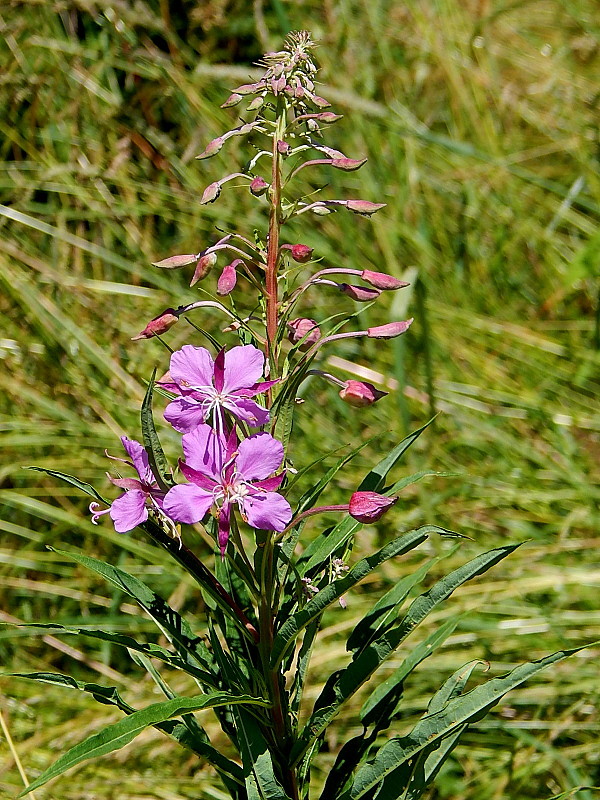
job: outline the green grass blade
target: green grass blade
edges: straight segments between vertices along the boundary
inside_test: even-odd
[[[23,468],[33,471],[41,472],[53,477],[57,478],[73,486],[102,503],[108,505],[109,504],[96,490],[93,486],[73,476],[55,470],[34,466],[28,466]]]
[[[152,374],[141,408],[141,424],[144,443],[149,459],[150,465],[160,487],[164,491],[168,491],[175,483],[169,470],[167,461],[156,430],[153,416],[152,403],[156,371],[156,367]]]

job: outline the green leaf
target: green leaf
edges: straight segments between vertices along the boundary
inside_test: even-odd
[[[178,743],[194,752],[214,766],[220,774],[239,784],[243,782],[243,774],[241,768],[235,763],[224,756],[211,745],[202,729],[203,738],[191,735],[188,727],[176,720],[167,720],[153,724],[157,729],[173,737]],[[90,694],[100,703],[107,705],[114,705],[127,714],[135,713],[136,709],[131,706],[122,699],[116,687],[107,687],[92,683],[77,681],[69,676],[56,673],[37,673],[3,673],[4,676],[18,677],[66,688],[72,688]]]
[[[511,553],[521,545],[513,545],[493,550],[479,556],[455,570],[439,581],[427,592],[414,600],[403,619],[393,627],[380,636],[354,658],[346,668],[335,673],[330,677],[315,704],[314,710],[293,749],[292,756],[295,762],[301,758],[315,738],[319,736],[339,711],[341,707],[369,678],[378,668],[396,649],[419,623],[441,602],[452,594],[454,590],[471,578],[482,574]]]
[[[271,653],[271,662],[273,670],[277,668],[288,649],[292,645],[299,634],[310,622],[322,614],[325,608],[341,596],[379,565],[392,558],[410,551],[426,540],[433,528],[429,526],[405,533],[374,554],[359,561],[344,577],[334,581],[323,589],[300,610],[291,616],[282,626],[274,640]]]
[[[190,662],[193,666],[213,672],[214,666],[212,655],[199,637],[194,634],[187,622],[158,595],[139,579],[120,569],[95,558],[78,553],[52,549],[64,557],[73,560],[100,575],[116,587],[135,599],[156,623],[159,628],[174,646],[183,659]]]
[[[155,427],[152,409],[152,401],[155,382],[156,368],[154,368],[141,408],[141,424],[144,443],[148,456],[151,468],[161,489],[165,491],[175,485]]]
[[[53,623],[29,623],[15,626],[21,628],[38,628],[51,631],[58,634],[80,635],[108,642],[159,660],[176,669],[180,669],[195,678],[202,683],[212,688],[216,688],[216,677],[208,671],[200,669],[189,663],[180,656],[154,643],[140,643],[132,637],[126,634],[100,630],[76,627],[68,627]]]
[[[221,706],[245,704],[268,707],[268,702],[259,698],[232,695],[225,692],[215,692],[210,694],[196,697],[177,698],[153,704],[141,710],[132,713],[124,719],[110,725],[71,748],[22,792],[17,797],[21,797],[43,785],[49,780],[58,776],[82,761],[108,754],[126,745],[149,726],[153,726],[184,714]]]
[[[394,467],[406,450],[408,450],[425,430],[432,424],[433,418],[420,428],[406,436],[399,444],[394,447],[392,451],[373,468],[363,480],[359,487],[359,491],[379,491],[383,486],[388,473]]]
[[[275,774],[271,753],[267,742],[256,719],[240,706],[233,710],[236,719],[248,800],[291,800],[283,789]]]
[[[73,476],[55,470],[34,466],[28,466],[23,468],[26,469],[41,472],[70,484],[86,494],[94,498],[104,504],[109,505],[109,502],[98,493],[95,488],[88,483],[80,480]]]
[[[522,664],[506,675],[492,679],[470,691],[465,695],[457,697],[447,703],[440,711],[422,718],[407,736],[392,738],[380,749],[373,762],[364,766],[359,770],[351,787],[340,796],[339,800],[358,800],[365,797],[383,781],[387,775],[437,741],[454,732],[463,725],[476,721],[481,718],[507,693],[541,671],[590,645],[557,652],[539,660]]]

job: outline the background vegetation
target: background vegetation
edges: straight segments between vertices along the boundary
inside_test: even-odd
[[[528,542],[491,574],[458,592],[429,625],[459,615],[456,632],[408,685],[401,726],[422,712],[431,693],[452,670],[471,658],[488,659],[491,673],[501,674],[525,658],[600,639],[598,532],[600,417],[598,401],[600,211],[598,89],[600,24],[594,0],[411,0],[191,1],[178,0],[6,0],[1,11],[0,132],[0,358],[1,620],[91,625],[100,613],[118,630],[152,634],[151,624],[95,577],[64,561],[44,545],[76,549],[124,564],[203,625],[197,590],[139,534],[120,537],[107,525],[92,527],[84,500],[70,488],[21,469],[26,464],[55,467],[106,489],[104,448],[116,454],[119,434],[139,436],[138,409],[151,368],[166,369],[168,355],[159,342],[128,341],[162,308],[198,298],[187,273],[160,273],[149,262],[177,252],[194,252],[215,239],[215,227],[265,226],[243,190],[229,190],[215,206],[197,205],[203,187],[247,158],[235,139],[211,162],[193,161],[209,140],[231,126],[232,113],[217,108],[232,88],[255,74],[253,63],[265,49],[277,49],[288,29],[308,28],[317,40],[323,93],[346,117],[331,130],[328,144],[370,161],[359,174],[327,175],[332,198],[341,190],[389,205],[371,221],[340,213],[310,221],[301,216],[289,239],[311,245],[328,263],[375,268],[411,278],[414,287],[367,314],[371,325],[413,314],[417,320],[401,344],[353,340],[330,356],[328,368],[347,377],[359,375],[393,391],[388,399],[360,412],[343,405],[331,386],[313,383],[299,412],[294,461],[300,469],[318,453],[378,435],[338,480],[339,496],[346,495],[379,452],[440,410],[434,429],[421,437],[402,469],[453,472],[418,483],[381,527],[365,531],[362,548],[401,529],[431,521],[473,537],[455,553],[441,545],[432,579],[473,554],[510,541]],[[467,735],[430,796],[466,800],[537,800],[557,795],[592,800],[600,783],[598,649],[590,649],[513,695]],[[222,798],[211,773],[154,731],[117,755],[80,768],[34,794],[38,800]],[[12,798],[23,785],[11,749],[14,745],[30,779],[61,751],[115,716],[81,694],[1,679],[3,743],[0,753],[0,795]],[[9,625],[0,630],[0,660],[5,670],[52,670],[121,686],[134,706],[153,700],[155,688],[119,651],[73,639],[26,633]],[[315,658],[314,681],[320,682],[345,655],[341,638],[373,595],[420,562],[416,558],[390,566],[348,599],[349,608],[333,612]],[[340,299],[324,292],[311,295],[306,315],[321,319],[339,309]],[[321,768],[357,725],[348,714],[322,756]],[[198,335],[181,322],[167,337],[174,347]],[[215,333],[222,322],[208,315],[201,323]],[[193,544],[208,561],[210,552],[200,537]],[[174,456],[175,441],[162,433]]]

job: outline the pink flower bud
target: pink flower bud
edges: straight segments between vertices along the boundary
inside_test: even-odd
[[[246,111],[254,111],[259,109],[263,106],[264,102],[264,97],[259,95],[252,100],[248,105]]]
[[[369,338],[388,339],[394,338],[406,332],[412,323],[414,318],[410,318],[409,320],[389,323],[379,326],[373,327],[368,329],[367,334]]]
[[[237,275],[236,268],[238,264],[242,263],[241,259],[237,259],[230,264],[225,266],[217,282],[217,294],[221,296],[229,295],[235,287],[237,282]]]
[[[382,293],[376,289],[371,289],[359,286],[342,283],[337,286],[342,292],[356,301],[361,302],[367,302],[376,298]]]
[[[313,115],[313,119],[315,119],[326,124],[331,124],[342,118],[343,115],[339,115],[332,112],[323,112]]]
[[[271,81],[271,87],[274,95],[276,96],[282,91],[283,91],[287,83],[286,75],[282,75],[276,79]]]
[[[331,104],[325,98],[315,95],[311,95],[311,100],[317,107],[322,108],[328,108]]]
[[[233,91],[240,95],[244,95],[253,94],[259,90],[265,88],[264,81],[260,81],[255,83],[249,84],[245,84],[238,87]]]
[[[194,286],[199,281],[204,279],[209,273],[217,260],[217,254],[213,252],[201,256],[201,257],[198,261],[192,278],[190,282],[190,286]]]
[[[169,257],[158,262],[152,262],[154,266],[165,269],[177,269],[183,267],[192,263],[196,260],[197,256],[196,254],[187,254],[185,255],[177,255]]]
[[[205,149],[200,155],[196,156],[196,159],[202,159],[210,157],[214,155],[221,150],[224,143],[224,139],[222,137],[218,137],[210,142]]]
[[[153,336],[162,334],[171,328],[178,320],[178,316],[173,308],[168,308],[149,322],[142,332],[131,338],[133,341],[152,338]]]
[[[382,290],[394,290],[406,287],[409,283],[399,280],[387,274],[368,270],[364,270],[360,273],[362,279],[376,288]]]
[[[379,204],[361,200],[347,200],[346,205],[347,209],[353,212],[361,215],[368,216],[385,207],[387,204]]]
[[[318,341],[321,337],[321,331],[316,321],[306,318],[298,318],[287,323],[288,331],[288,339],[292,344],[296,344],[302,340],[299,350],[305,350]]]
[[[238,104],[243,98],[240,93],[234,92],[227,99],[221,106],[221,108],[226,108],[234,106]]]
[[[389,497],[370,491],[355,491],[350,499],[349,506],[349,512],[352,517],[360,522],[367,523],[375,522],[383,516],[397,501],[398,497]]]
[[[207,186],[204,192],[200,201],[200,204],[205,204],[214,202],[219,196],[221,192],[221,185],[217,182],[213,182]]]
[[[277,149],[280,154],[284,155],[288,155],[290,150],[290,145],[286,142],[282,140],[278,140],[277,143]]]
[[[297,244],[293,245],[283,245],[281,249],[290,250],[293,260],[299,263],[305,263],[311,260],[313,252],[313,248],[303,244]]]
[[[342,400],[355,407],[363,407],[373,404],[388,394],[379,390],[370,383],[353,380],[347,380],[345,385],[339,393]]]
[[[270,185],[261,177],[257,175],[252,181],[250,185],[250,192],[255,196],[260,196],[264,195]]]
[[[344,157],[342,158],[336,158],[332,159],[331,164],[333,167],[347,171],[354,171],[358,169],[366,163],[367,159],[352,159]]]

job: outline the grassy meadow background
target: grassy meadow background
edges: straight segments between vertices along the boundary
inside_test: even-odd
[[[423,470],[451,473],[416,483],[377,529],[365,528],[355,548],[360,554],[395,531],[432,522],[473,537],[455,550],[442,541],[426,553],[387,566],[348,598],[348,609],[332,611],[314,658],[312,699],[332,668],[346,658],[342,638],[378,593],[429,556],[440,556],[429,581],[481,551],[509,542],[527,543],[493,572],[459,590],[416,636],[457,615],[457,631],[407,684],[399,733],[424,710],[429,696],[452,670],[474,657],[488,660],[490,676],[551,651],[600,639],[600,519],[599,290],[600,231],[599,128],[600,20],[594,0],[497,1],[491,0],[324,0],[210,0],[198,3],[170,0],[6,0],[0,11],[0,433],[0,622],[42,621],[96,627],[101,617],[113,630],[154,637],[154,628],[122,596],[45,546],[84,551],[118,564],[147,581],[203,629],[202,604],[193,584],[138,532],[119,537],[107,522],[92,527],[84,499],[70,487],[21,468],[31,464],[69,472],[107,491],[105,448],[117,455],[122,433],[139,438],[139,405],[153,367],[166,370],[169,355],[158,341],[129,341],[161,309],[199,298],[188,271],[161,273],[149,263],[175,253],[195,252],[215,240],[215,227],[265,228],[265,215],[244,190],[228,189],[213,206],[198,205],[204,186],[246,161],[248,152],[236,138],[209,162],[193,160],[208,141],[234,124],[238,110],[218,109],[232,88],[257,74],[253,62],[292,29],[308,28],[319,43],[320,91],[345,118],[328,130],[327,144],[370,161],[359,173],[323,174],[327,197],[361,196],[388,206],[371,220],[341,213],[322,218],[303,216],[289,228],[289,241],[308,243],[327,264],[377,269],[412,280],[413,288],[388,296],[362,316],[367,325],[415,315],[410,333],[394,342],[348,340],[328,354],[327,368],[343,377],[360,376],[391,392],[373,409],[351,410],[327,384],[312,383],[298,412],[293,460],[300,469],[320,453],[378,435],[338,477],[330,502],[340,502],[385,449],[439,411],[438,419],[408,455],[395,477]],[[508,697],[485,720],[469,730],[430,794],[436,800],[540,800],[557,796],[593,800],[600,784],[598,647],[584,651]],[[0,797],[13,798],[23,786],[14,752],[30,780],[70,746],[119,715],[76,692],[1,677]],[[224,797],[210,771],[153,730],[114,756],[86,764],[35,793],[36,800],[220,800]],[[89,640],[34,634],[8,625],[0,628],[1,671],[54,671],[118,687],[134,706],[158,700],[154,683],[121,652]],[[339,745],[357,729],[350,711],[327,741],[314,782],[321,783]],[[308,296],[305,314],[321,320],[348,303],[324,289]],[[172,347],[203,340],[182,321],[166,337]],[[160,433],[171,458],[177,457],[177,437],[165,424]],[[196,321],[217,334],[223,322],[208,312]],[[208,546],[199,538],[189,543],[210,562]],[[182,675],[173,677],[174,691],[189,690]]]

